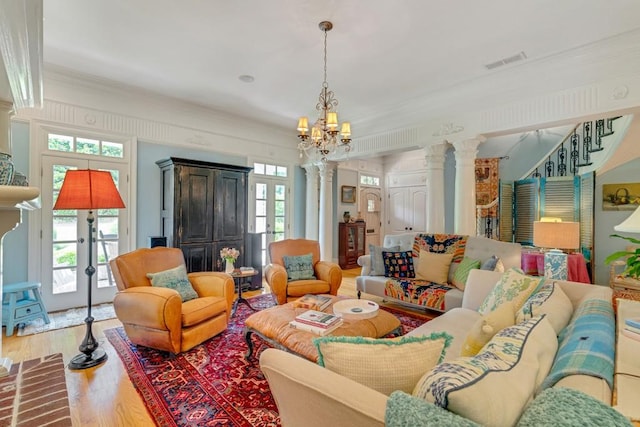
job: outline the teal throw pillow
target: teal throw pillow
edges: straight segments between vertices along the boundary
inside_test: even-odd
[[[457,268],[454,273],[452,282],[454,286],[461,290],[464,290],[469,273],[473,269],[479,269],[481,265],[480,260],[472,259],[468,257],[464,257]]]
[[[312,254],[310,252],[309,254],[297,256],[283,256],[284,265],[288,276],[288,281],[297,280],[305,280],[316,279],[314,274]]]
[[[480,427],[480,425],[472,421],[425,400],[412,396],[402,391],[394,391],[390,396],[387,402],[385,413],[385,425],[388,427],[413,427],[417,426],[434,427],[446,426],[467,427]]]
[[[615,409],[587,394],[574,389],[559,387],[545,390],[537,396],[525,410],[517,423],[516,427],[567,427],[571,426],[582,427],[592,426],[605,427],[613,427],[632,426],[631,422]]]
[[[385,272],[384,264],[384,260],[382,254],[383,251],[400,251],[400,246],[385,247],[377,246],[369,243],[369,250],[371,262],[371,268],[370,275],[375,276],[384,276]]]
[[[187,268],[183,265],[167,270],[154,273],[147,273],[147,276],[151,281],[152,286],[169,288],[177,291],[180,295],[183,302],[198,298],[198,295],[192,286],[188,278],[186,269]]]

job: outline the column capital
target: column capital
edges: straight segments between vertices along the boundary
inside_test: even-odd
[[[452,143],[455,149],[454,155],[455,155],[457,161],[463,162],[468,161],[475,161],[478,152],[477,148],[482,142],[486,141],[486,137],[481,136],[473,138],[457,141]]]
[[[424,148],[425,153],[426,167],[428,169],[433,169],[435,168],[440,169],[444,169],[444,164],[446,157],[446,152],[450,144],[444,141],[443,143],[433,144]]]
[[[337,164],[334,162],[323,162],[317,165],[321,177],[325,178],[326,177],[331,177]]]
[[[318,175],[318,166],[314,164],[310,164],[306,163],[308,164],[301,165],[304,170],[305,168],[306,175],[309,176],[314,177]]]

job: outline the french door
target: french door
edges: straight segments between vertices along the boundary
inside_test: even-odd
[[[287,180],[271,179],[263,177],[255,177],[254,185],[255,191],[255,233],[262,233],[262,262],[263,266],[269,263],[267,250],[269,243],[287,238],[289,233],[288,204],[289,193]]]
[[[87,305],[88,278],[84,271],[88,265],[89,241],[89,226],[87,222],[88,210],[52,210],[63,182],[66,171],[70,169],[94,169],[110,171],[126,207],[128,204],[127,166],[123,163],[43,155],[42,160],[42,225],[41,279],[43,299],[48,310],[54,311]],[[101,209],[93,212],[95,219],[92,229],[92,264],[96,270],[92,278],[92,303],[97,304],[112,301],[117,289],[107,261],[120,254],[128,251],[126,209]]]
[[[380,238],[381,210],[381,188],[362,187],[360,191],[360,204],[359,208],[360,216],[364,219],[366,226],[366,236],[365,253],[368,253],[368,245],[380,246],[381,244]]]

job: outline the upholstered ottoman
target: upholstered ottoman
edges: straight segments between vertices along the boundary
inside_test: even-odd
[[[296,354],[316,362],[318,357],[317,350],[313,344],[313,338],[318,337],[316,334],[291,327],[289,323],[298,315],[307,310],[306,308],[296,308],[293,303],[286,303],[257,312],[249,316],[245,322],[244,334],[248,349],[245,359],[250,359],[253,354],[253,346],[252,335],[256,335],[266,342],[271,346]],[[392,333],[399,335],[403,332],[400,321],[390,313],[380,309],[375,317],[361,320],[353,320],[345,319],[343,325],[334,330],[330,335],[345,336],[359,336],[377,338],[383,337]],[[327,295],[334,299],[330,305],[323,312],[333,313],[332,307],[335,302],[346,298]]]

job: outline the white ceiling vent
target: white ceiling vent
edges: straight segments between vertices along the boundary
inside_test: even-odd
[[[517,54],[485,65],[485,67],[489,70],[491,70],[499,67],[505,65],[509,64],[523,60],[527,58],[526,54],[522,51],[521,52]]]

